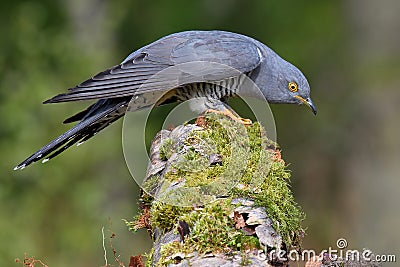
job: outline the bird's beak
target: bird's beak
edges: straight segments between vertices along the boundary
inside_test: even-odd
[[[307,105],[312,111],[315,116],[317,114],[317,112],[316,108],[311,99],[311,98],[304,99],[303,97],[296,95],[297,96],[293,96],[298,99],[299,99],[302,103]]]

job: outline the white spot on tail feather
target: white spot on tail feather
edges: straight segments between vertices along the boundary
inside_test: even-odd
[[[18,166],[14,167],[13,171],[14,170],[21,170],[25,168],[26,166],[26,164],[25,164]]]

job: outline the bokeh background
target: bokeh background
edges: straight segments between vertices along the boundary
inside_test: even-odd
[[[378,253],[400,255],[400,176],[400,123],[400,33],[400,1],[352,0],[333,1],[303,0],[271,1],[208,0],[200,1],[172,0],[168,1],[40,0],[2,0],[0,7],[0,266],[15,266],[14,259],[32,255],[51,266],[99,266],[104,264],[101,228],[105,226],[105,234],[115,233],[114,246],[125,263],[131,254],[146,252],[150,243],[145,233],[130,234],[121,219],[129,219],[136,213],[138,188],[126,168],[121,147],[121,120],[79,148],[74,147],[45,165],[35,164],[22,171],[14,172],[13,167],[27,156],[70,127],[60,123],[63,119],[85,107],[88,103],[71,103],[42,106],[42,101],[121,61],[132,51],[169,33],[192,29],[221,29],[247,34],[267,44],[283,57],[301,68],[309,79],[314,101],[318,108],[318,116],[314,117],[307,108],[287,105],[272,106],[276,121],[278,140],[283,150],[283,156],[292,171],[293,188],[298,201],[308,216],[303,225],[308,228],[304,243],[305,248],[320,250],[330,246],[336,249],[336,239],[346,238],[351,249],[369,248]],[[108,248],[109,262],[113,261]]]

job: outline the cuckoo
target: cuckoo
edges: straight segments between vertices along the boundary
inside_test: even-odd
[[[250,78],[259,89],[264,99],[269,103],[305,104],[316,114],[316,109],[310,97],[310,86],[302,72],[295,66],[283,59],[267,46],[252,38],[240,34],[222,31],[187,31],[168,35],[133,52],[121,63],[98,74],[63,93],[55,96],[43,103],[54,103],[85,100],[98,100],[86,109],[66,119],[64,123],[77,122],[76,125],[40,149],[18,165],[14,169],[22,169],[34,162],[41,160],[45,162],[62,152],[75,143],[82,143],[123,116],[127,110],[136,110],[152,106],[159,106],[167,103],[184,101],[199,97],[204,99],[198,108],[199,113],[211,111],[222,113],[244,124],[248,124],[250,120],[242,119],[228,106],[228,99],[238,95],[237,91],[242,80],[246,77]],[[239,89],[245,92],[246,86]]]

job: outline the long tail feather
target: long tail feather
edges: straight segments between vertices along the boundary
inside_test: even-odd
[[[41,160],[44,163],[58,155],[71,146],[76,143],[80,144],[92,137],[98,132],[107,127],[108,125],[122,117],[125,113],[126,107],[129,101],[125,99],[116,100],[101,103],[98,105],[92,105],[97,110],[89,110],[87,116],[83,117],[82,121],[69,130],[58,137],[40,149],[15,167],[14,170],[22,169],[34,162]]]

